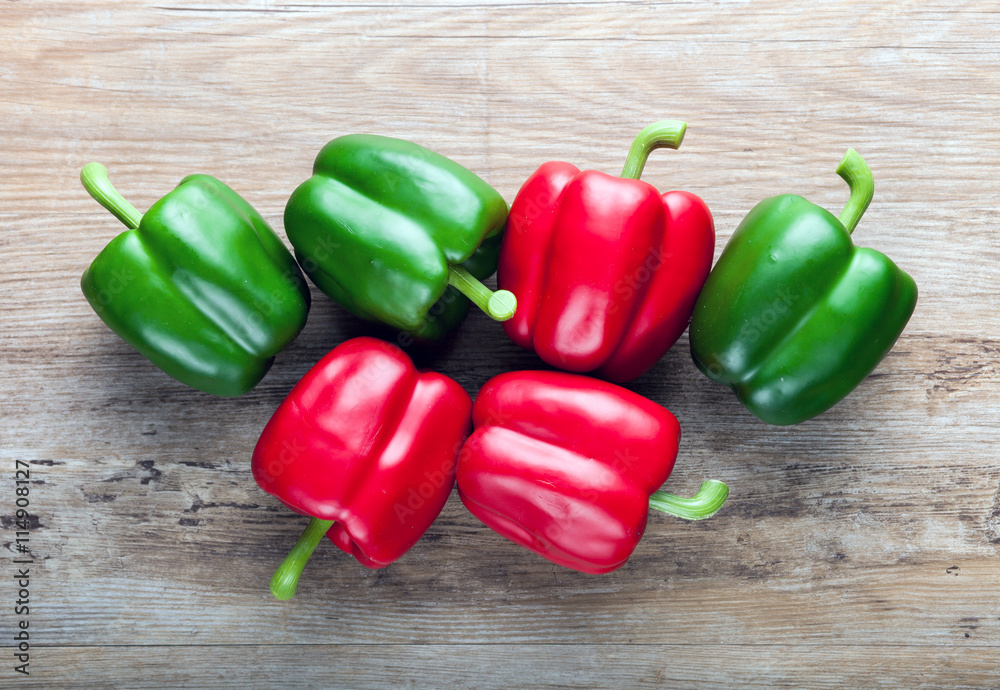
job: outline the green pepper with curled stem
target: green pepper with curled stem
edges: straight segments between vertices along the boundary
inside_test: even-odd
[[[289,251],[261,215],[229,187],[209,175],[190,175],[142,215],[110,184],[107,168],[98,163],[88,163],[81,172],[81,180],[88,193],[129,228],[113,239],[93,261],[80,280],[83,293],[94,310],[112,330],[170,376],[196,389],[220,396],[238,396],[254,388],[268,371],[277,353],[291,343],[304,326],[310,306],[308,285]]]
[[[747,409],[764,421],[776,425],[795,424],[819,415],[845,397],[873,370],[894,345],[916,307],[917,289],[914,280],[883,253],[854,245],[850,237],[874,195],[873,175],[862,157],[851,148],[836,171],[850,187],[850,197],[839,217],[797,195],[783,195],[766,199],[753,208],[738,227],[710,275],[696,303],[690,327],[691,352],[698,368],[713,380],[730,386]]]

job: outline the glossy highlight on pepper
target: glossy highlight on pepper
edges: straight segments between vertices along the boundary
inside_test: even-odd
[[[128,227],[104,248],[81,277],[81,289],[93,309],[112,330],[170,376],[194,388],[220,396],[238,396],[252,389],[268,371],[276,354],[291,343],[304,326],[310,306],[310,294],[304,278],[288,249],[257,211],[228,186],[208,175],[190,175],[142,215],[111,186],[106,167],[98,163],[88,163],[81,172],[81,180],[88,193]]]
[[[419,540],[440,512],[453,488],[457,456],[470,429],[471,399],[458,383],[441,374],[417,371],[405,353],[396,346],[372,337],[351,338],[332,350],[299,381],[273,415],[261,435],[252,455],[252,473],[259,486],[296,512],[312,517],[309,525],[272,580],[271,590],[279,600],[293,597],[303,567],[324,534],[340,549],[368,568],[381,568],[400,558]]]
[[[850,237],[873,197],[874,183],[870,168],[854,150],[848,150],[836,172],[850,185],[850,198],[839,218],[798,195],[781,195],[762,201],[742,220],[708,279],[696,305],[690,328],[691,353],[698,368],[713,380],[730,386],[747,409],[767,423],[779,425],[796,424],[821,414],[849,394],[889,352],[909,320],[918,299],[915,281],[883,253],[854,245]]]
[[[582,171],[567,162],[545,162],[523,185],[512,205],[499,262],[497,285],[516,294],[519,307],[512,319],[504,323],[504,330],[515,343],[536,353],[549,365],[574,372],[592,372],[611,381],[628,381],[642,374],[664,355],[687,326],[698,293],[709,273],[714,251],[714,226],[710,211],[698,196],[681,190],[661,194],[651,185],[639,179],[650,151],[660,147],[679,148],[687,124],[669,120],[652,124],[640,132],[630,150],[620,178],[592,170]]]

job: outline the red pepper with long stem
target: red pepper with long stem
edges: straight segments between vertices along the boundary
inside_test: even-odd
[[[492,530],[559,565],[589,573],[606,573],[624,565],[644,533],[650,508],[690,520],[704,519],[718,511],[728,495],[728,486],[715,480],[705,481],[694,498],[682,498],[659,490],[673,469],[681,432],[675,417],[663,407],[617,385],[582,376],[557,372],[526,371],[502,374],[490,380],[478,394],[473,409],[474,431],[462,448],[457,475],[459,494],[466,507]]]
[[[442,374],[416,371],[410,359],[396,346],[374,338],[362,337],[344,342],[329,353],[299,381],[268,422],[253,452],[252,471],[259,486],[295,511],[311,517],[310,523],[271,581],[271,592],[281,600],[294,596],[301,571],[324,535],[367,568],[382,568],[399,558],[417,542],[442,510],[453,487],[457,456],[470,427],[471,398],[458,383]]]
[[[619,383],[639,376],[659,360],[686,328],[701,287],[709,274],[714,251],[714,226],[710,210],[697,195],[675,190],[661,195],[653,186],[639,179],[650,151],[660,147],[679,148],[687,126],[683,121],[662,121],[644,128],[632,144],[621,177],[576,167],[566,162],[546,162],[524,183],[511,207],[498,266],[498,286],[515,294],[519,309],[503,328],[516,344],[534,351],[549,365],[574,372],[592,372]]]

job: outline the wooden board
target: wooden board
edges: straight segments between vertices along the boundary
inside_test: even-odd
[[[5,2],[0,11],[0,134],[5,164],[0,193],[0,488],[5,566],[0,591],[0,686],[21,679],[14,671],[14,463],[31,465],[31,682],[49,686],[400,686],[621,685],[1000,686],[1000,478],[995,425],[1000,406],[1000,211],[1000,82],[1000,16],[989,2],[433,2],[414,7],[296,2],[122,4],[78,0],[46,3]],[[700,194],[714,211],[720,250],[743,215],[761,198],[791,191],[837,211],[847,195],[834,170],[847,146],[860,150],[875,171],[877,196],[854,235],[858,243],[883,251],[914,276],[922,292],[916,312],[896,347],[868,380],[832,411],[794,428],[769,427],[750,416],[728,391],[701,376],[690,361],[686,336],[631,388],[670,408],[685,431],[669,490],[690,494],[708,476],[726,480],[734,492],[725,510],[702,524],[655,517],[630,563],[608,576],[587,576],[551,565],[488,531],[453,498],[424,540],[391,568],[368,572],[328,544],[318,550],[293,601],[278,603],[266,592],[267,579],[305,523],[258,490],[248,470],[250,453],[263,424],[297,379],[337,342],[369,331],[316,291],[309,324],[256,390],[238,400],[213,399],[170,380],[110,333],[79,294],[79,274],[120,227],[78,185],[79,168],[90,159],[106,163],[118,188],[143,210],[191,172],[214,173],[244,195],[280,232],[283,205],[323,143],[340,134],[363,131],[410,138],[450,156],[487,178],[509,201],[536,165],[553,158],[616,173],[638,128],[668,116],[690,122],[682,150],[653,153],[643,178],[662,189],[681,188]],[[440,348],[409,348],[417,363],[455,377],[471,393],[500,371],[541,366],[477,313]]]

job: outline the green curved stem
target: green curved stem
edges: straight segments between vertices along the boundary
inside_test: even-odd
[[[678,149],[682,142],[686,131],[687,123],[677,120],[664,120],[645,127],[634,140],[630,148],[621,176],[624,178],[639,179],[644,168],[647,158],[652,151],[658,148],[667,148]]]
[[[99,203],[113,214],[130,229],[138,228],[142,215],[111,184],[108,171],[104,165],[96,162],[90,162],[85,165],[81,171],[80,177],[83,185],[89,194]]]
[[[695,496],[689,498],[685,498],[661,491],[654,492],[650,498],[650,507],[674,516],[688,520],[699,520],[707,518],[715,514],[724,504],[729,494],[729,487],[724,483],[717,480],[708,480],[703,482]]]
[[[322,520],[313,517],[304,531],[294,546],[275,572],[270,581],[270,590],[275,597],[280,600],[289,600],[295,595],[299,579],[306,564],[322,538],[335,521]]]
[[[511,292],[504,290],[492,291],[460,265],[449,265],[448,282],[469,299],[494,320],[499,321],[506,321],[513,317],[517,306],[516,298]]]
[[[870,168],[861,156],[853,149],[848,149],[836,171],[839,176],[843,178],[849,187],[850,193],[849,200],[839,215],[839,219],[849,234],[853,232],[872,200],[874,192],[874,180]]]

